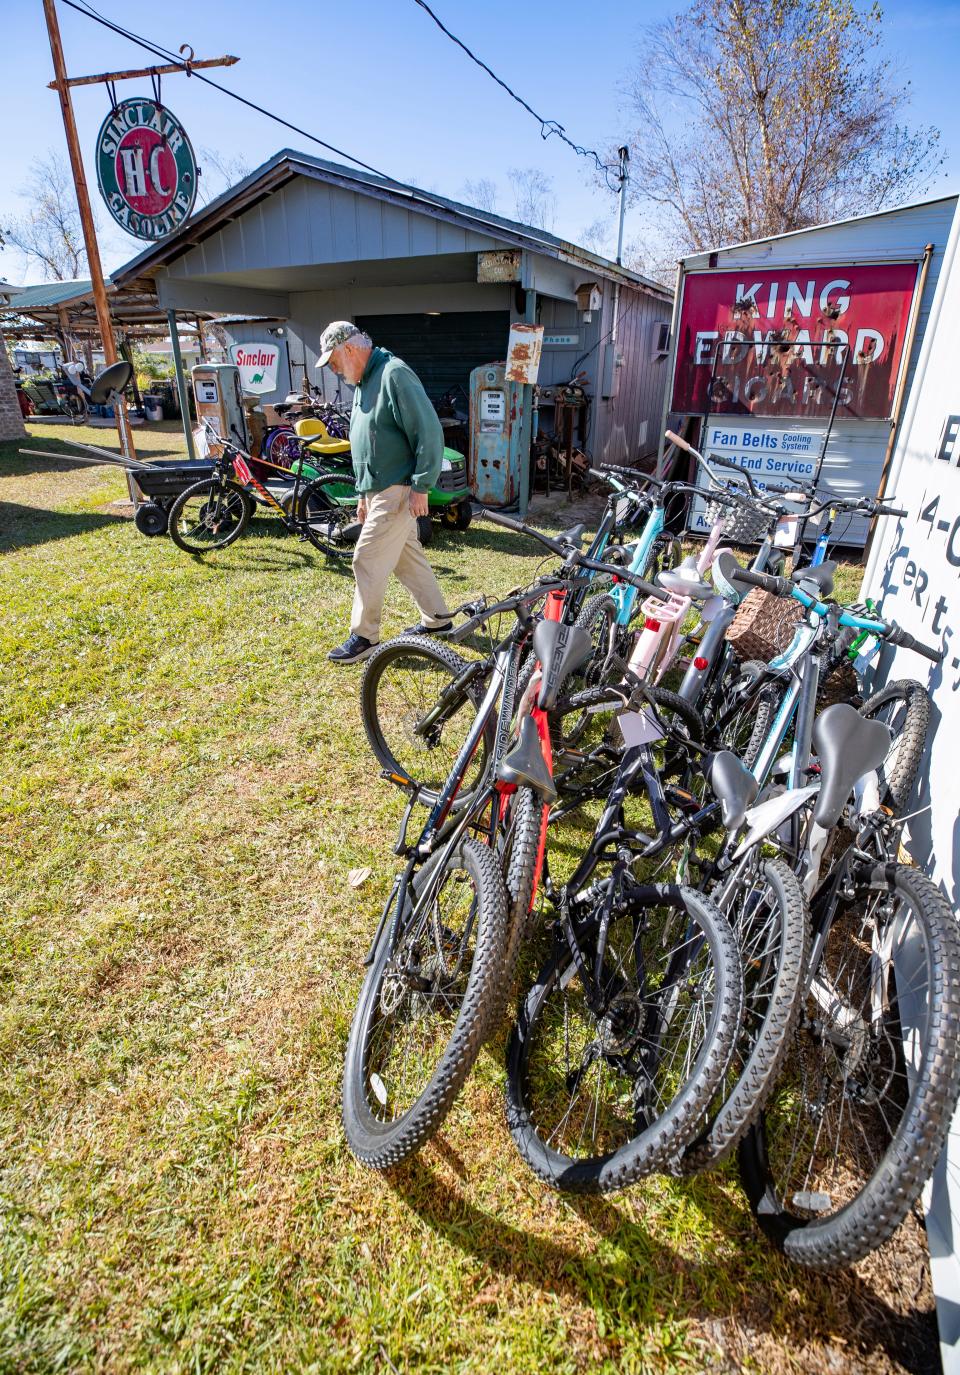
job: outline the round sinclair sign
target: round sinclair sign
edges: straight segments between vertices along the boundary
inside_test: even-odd
[[[99,189],[114,219],[131,235],[156,242],[172,233],[191,213],[196,198],[198,174],[194,152],[185,131],[170,111],[148,98],[132,98],[123,101],[106,117],[97,139],[97,168]]]

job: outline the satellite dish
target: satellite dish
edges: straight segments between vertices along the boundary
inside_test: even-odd
[[[94,381],[90,390],[89,397],[90,402],[95,405],[108,405],[113,393],[120,393],[126,388],[130,381],[133,373],[133,366],[128,361],[119,361],[101,372]]]

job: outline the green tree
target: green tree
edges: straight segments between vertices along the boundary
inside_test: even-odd
[[[766,236],[899,204],[928,188],[940,162],[936,129],[909,130],[901,121],[910,87],[896,81],[890,62],[879,55],[881,12],[877,3],[864,7],[851,0],[698,0],[689,9],[647,31],[642,68],[631,77],[628,106],[637,131],[631,137],[631,197],[655,206],[669,247],[683,253]]]

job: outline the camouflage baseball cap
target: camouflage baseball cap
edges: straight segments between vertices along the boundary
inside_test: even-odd
[[[320,351],[316,365],[317,369],[324,366],[328,363],[333,351],[354,336],[363,333],[353,322],[340,320],[330,323],[323,332],[320,343]]]

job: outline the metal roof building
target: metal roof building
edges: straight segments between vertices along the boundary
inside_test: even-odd
[[[283,150],[195,215],[177,231],[112,274],[114,283],[123,289],[155,293],[162,307],[179,311],[255,316],[260,320],[230,326],[231,337],[246,343],[262,337],[265,321],[282,322],[283,351],[277,392],[318,377],[314,369],[321,330],[331,319],[352,318],[419,371],[432,397],[467,382],[471,368],[504,357],[511,322],[540,322],[546,327],[539,383],[549,388],[583,369],[591,402],[586,447],[596,461],[629,461],[655,450],[665,375],[666,332],[673,294],[662,286],[545,231],[423,191],[295,151]],[[601,308],[587,315],[578,308],[577,288],[592,283],[600,288]]]

